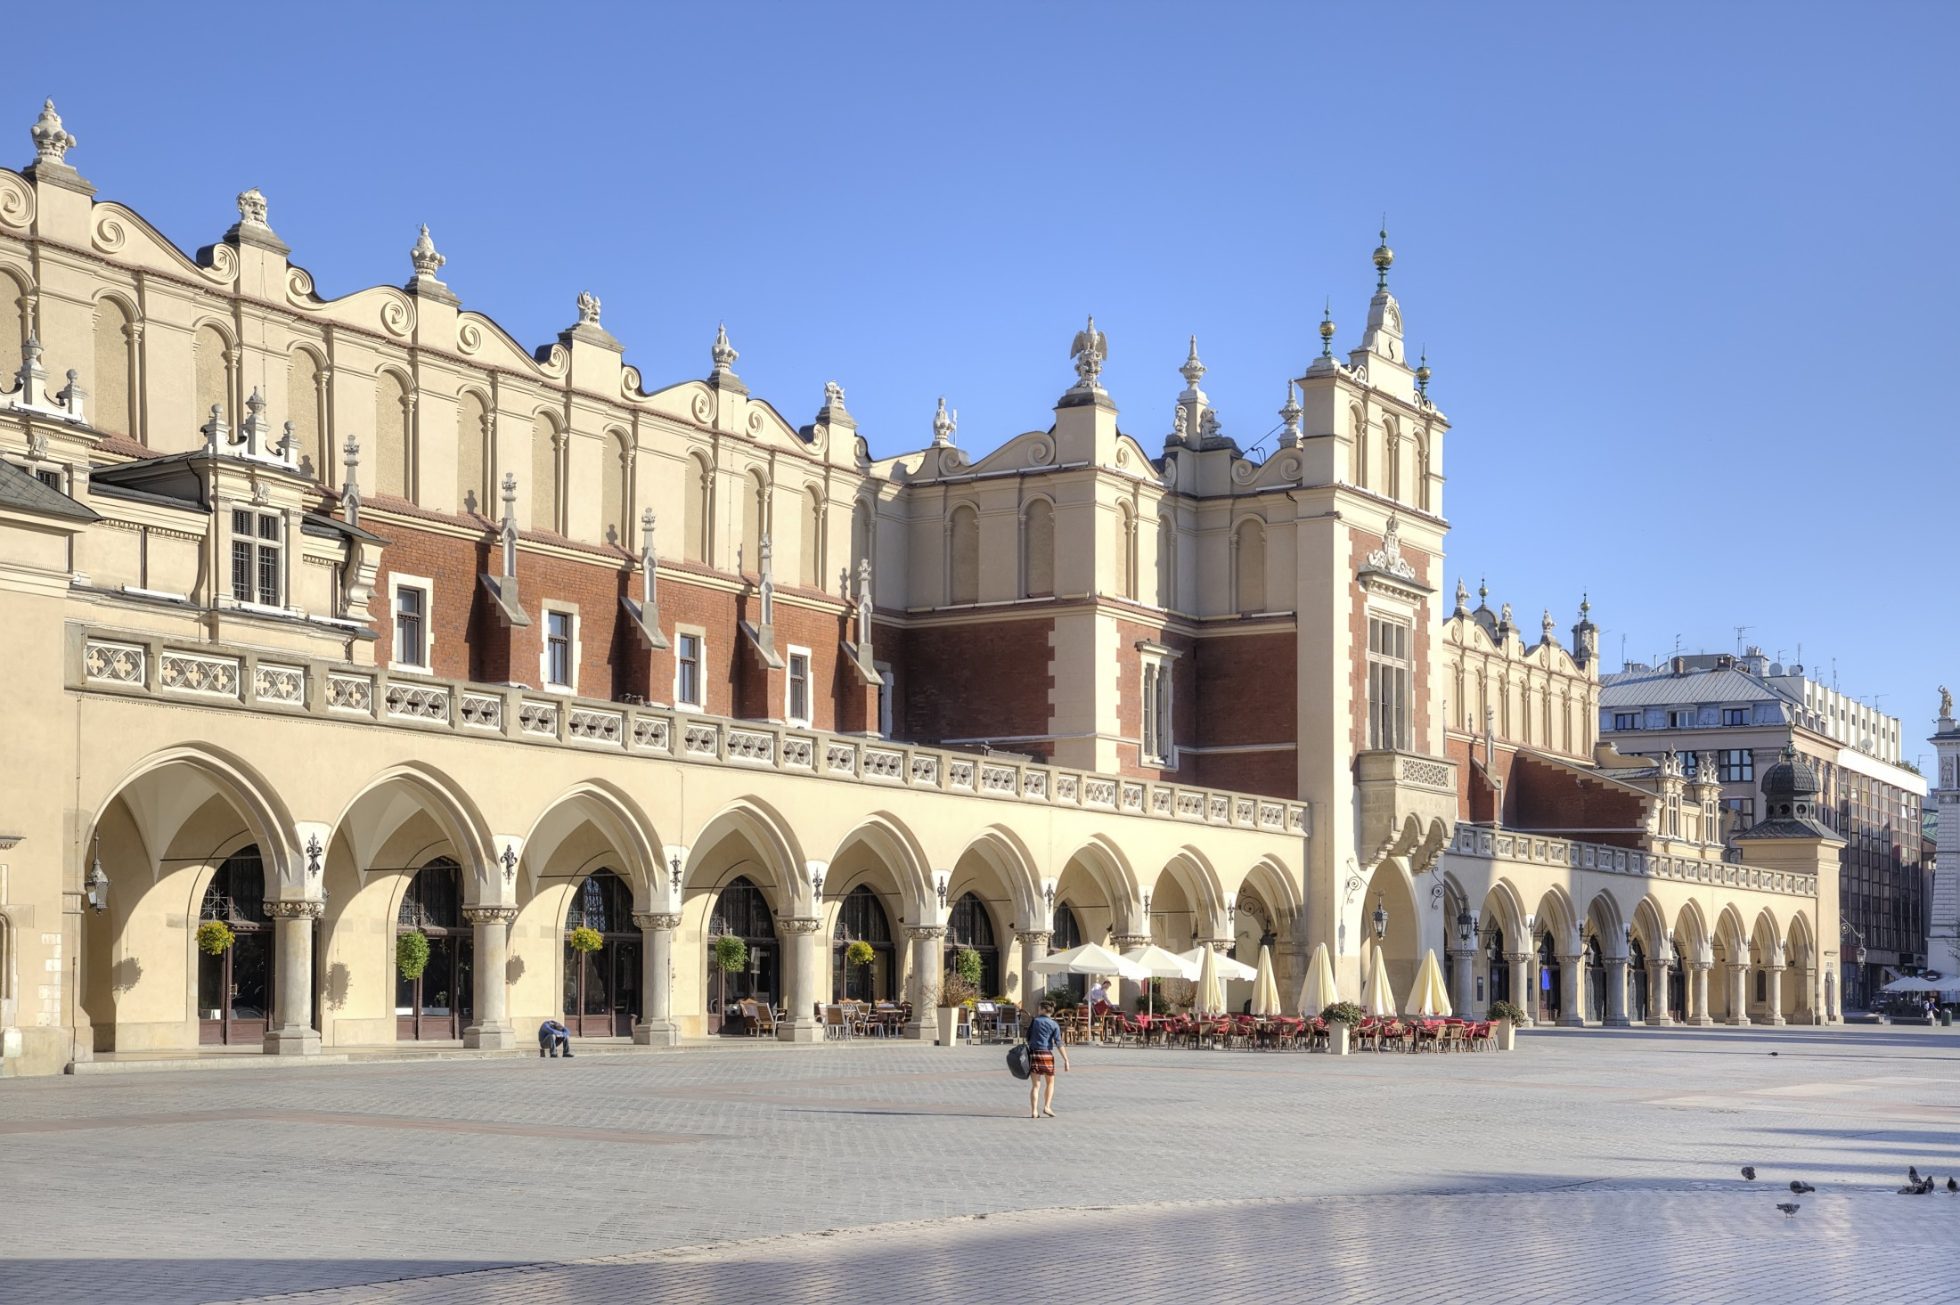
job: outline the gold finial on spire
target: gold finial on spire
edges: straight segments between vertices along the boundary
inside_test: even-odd
[[[1373,262],[1377,270],[1378,278],[1377,289],[1384,292],[1387,288],[1387,277],[1394,260],[1394,254],[1388,243],[1386,228],[1386,216],[1384,212],[1380,232],[1380,243],[1373,253]]]
[[[1331,342],[1337,329],[1331,318],[1331,298],[1324,304],[1323,319],[1319,327],[1319,333],[1323,342],[1322,357],[1331,357]]]
[[[1415,378],[1419,395],[1426,398],[1426,389],[1432,373],[1426,362],[1426,346],[1420,356],[1419,365],[1415,372]]]

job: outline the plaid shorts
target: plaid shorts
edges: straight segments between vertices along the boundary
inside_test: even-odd
[[[1039,1052],[1031,1051],[1029,1055],[1030,1077],[1048,1076],[1053,1077],[1055,1073],[1055,1057],[1053,1052]]]

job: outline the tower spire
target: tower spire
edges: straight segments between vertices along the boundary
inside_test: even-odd
[[[1388,274],[1394,260],[1394,254],[1388,243],[1386,228],[1386,215],[1384,211],[1379,235],[1381,241],[1373,253],[1373,262],[1377,270],[1377,292],[1387,291]]]

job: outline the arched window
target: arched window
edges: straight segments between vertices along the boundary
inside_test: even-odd
[[[391,371],[385,371],[377,378],[374,426],[374,448],[370,456],[373,469],[372,487],[373,493],[408,498],[410,489],[409,458],[410,394],[406,379]]]
[[[711,563],[711,555],[709,546],[712,515],[713,472],[707,460],[698,454],[691,454],[688,460],[687,482],[684,488],[685,508],[684,517],[685,539],[685,555],[687,560],[703,564]]]
[[[540,412],[534,416],[531,446],[531,482],[527,489],[531,502],[530,521],[534,530],[562,533],[561,494],[561,471],[563,456],[563,439],[555,419],[548,413]]]
[[[1160,607],[1171,610],[1176,605],[1176,577],[1177,563],[1175,523],[1170,513],[1166,512],[1159,516],[1157,530],[1157,602]]]
[[[232,945],[215,955],[200,949],[198,965],[199,1041],[208,1044],[258,1044],[265,1035],[273,993],[273,930],[264,909],[266,886],[260,850],[251,845],[224,859],[202,897],[198,923],[219,922],[233,931]]]
[[[1069,905],[1064,902],[1056,904],[1052,921],[1051,950],[1062,951],[1082,945],[1084,939],[1077,916]],[[1054,980],[1050,980],[1050,986],[1063,986],[1079,999],[1085,996],[1087,991],[1087,976],[1071,975],[1061,977],[1059,984]]]
[[[970,604],[978,601],[979,575],[979,538],[977,512],[969,505],[962,505],[954,509],[948,526],[948,578],[949,600],[951,604]]]
[[[1361,488],[1369,488],[1370,464],[1368,443],[1369,435],[1367,424],[1359,405],[1350,405],[1350,428],[1354,466],[1354,483]]]
[[[741,552],[739,562],[741,573],[759,575],[761,560],[761,539],[769,534],[768,511],[768,489],[766,481],[759,472],[751,471],[744,477],[744,489]]]
[[[1634,1024],[1644,1023],[1648,1018],[1650,1007],[1649,975],[1646,955],[1641,939],[1636,935],[1629,942],[1628,969],[1627,974],[1628,990],[1627,1015]]]
[[[1488,979],[1488,1002],[1516,1000],[1510,990],[1510,965],[1506,957],[1504,935],[1502,929],[1494,925],[1488,930],[1485,960]]]
[[[719,892],[708,923],[710,940],[726,936],[741,939],[745,945],[746,966],[731,973],[716,965],[712,940],[707,949],[710,972],[708,984],[708,1013],[710,1026],[721,1032],[748,1032],[752,1023],[740,1010],[743,1001],[762,1001],[775,1005],[779,1000],[774,922],[768,903],[758,886],[745,876],[738,876]]]
[[[1425,511],[1432,511],[1430,437],[1425,433],[1416,437],[1416,447],[1417,501],[1420,508]]]
[[[1254,517],[1241,522],[1234,536],[1235,601],[1239,613],[1253,613],[1267,610],[1266,582],[1266,544],[1263,523]]]
[[[1000,960],[993,923],[985,905],[975,893],[967,892],[957,900],[949,918],[945,957],[947,972],[953,973],[957,949],[970,948],[980,955],[982,969],[981,992],[990,997],[1001,993]]]
[[[427,963],[420,976],[412,979],[401,974],[396,954],[389,957],[390,971],[395,975],[397,1040],[458,1039],[473,1017],[473,939],[461,916],[463,893],[460,866],[453,858],[439,857],[428,862],[410,879],[397,914],[396,937],[419,932],[427,939]]]
[[[458,504],[461,509],[494,518],[500,514],[500,500],[489,475],[495,462],[491,449],[491,424],[488,406],[482,395],[472,391],[462,393],[458,407],[457,450],[458,484]]]
[[[1117,596],[1133,600],[1136,596],[1136,554],[1137,540],[1134,512],[1127,502],[1118,505],[1116,528],[1114,570],[1115,592]]]
[[[1022,526],[1023,594],[1028,597],[1045,597],[1054,595],[1054,533],[1052,504],[1048,500],[1038,498],[1029,501],[1024,509]]]
[[[825,510],[821,489],[811,485],[803,495],[799,535],[799,580],[805,587],[819,589],[824,588],[824,540]]]
[[[1385,446],[1386,491],[1389,497],[1399,500],[1402,494],[1402,461],[1401,454],[1402,442],[1398,424],[1392,418],[1384,422]]]
[[[832,991],[836,999],[868,1001],[891,1000],[895,997],[896,971],[893,942],[888,916],[877,894],[867,886],[859,885],[848,893],[840,907],[834,932]],[[863,941],[871,946],[874,958],[870,967],[850,966],[845,963],[845,951],[852,941]]]
[[[630,1037],[634,1020],[641,1011],[642,939],[632,919],[632,892],[613,870],[601,868],[579,883],[568,905],[565,922],[564,960],[565,964],[564,1022],[575,1036]],[[583,927],[602,935],[598,951],[584,952],[573,947],[570,934]]]
[[[301,348],[292,353],[288,374],[287,420],[292,421],[295,440],[295,453],[300,469],[316,481],[326,483],[330,474],[331,464],[324,441],[327,424],[325,420],[325,371],[319,358],[309,350]]]
[[[10,274],[0,272],[0,387],[11,386],[16,370],[22,363],[22,347],[31,330],[26,309],[27,293],[22,283]],[[102,325],[102,313],[114,301],[104,301],[98,305],[96,326],[98,342]],[[99,376],[89,378],[97,394],[101,388]],[[91,394],[91,416],[98,401]],[[97,372],[101,371],[98,343]]]
[[[632,516],[628,491],[632,458],[631,438],[624,430],[614,429],[607,434],[603,447],[600,526],[602,539],[619,547],[633,552],[636,548],[631,531]]]
[[[96,304],[93,347],[94,371],[87,413],[92,423],[100,430],[140,438],[135,419],[137,378],[136,355],[139,335],[129,310],[114,298],[104,298]],[[0,356],[9,369],[20,363],[20,342],[16,340],[11,350]],[[199,425],[209,417],[208,404],[199,418]]]
[[[201,427],[210,420],[212,407],[216,406],[228,428],[235,433],[237,426],[233,412],[230,348],[230,340],[216,327],[208,323],[197,328],[193,336],[196,409],[194,426]]]

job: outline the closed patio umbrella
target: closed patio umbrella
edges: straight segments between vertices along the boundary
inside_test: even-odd
[[[1281,1003],[1269,946],[1261,944],[1252,995],[1252,1015],[1264,1017],[1281,1014]]]
[[[1207,947],[1203,949],[1204,954],[1201,959],[1195,1004],[1198,1014],[1218,1014],[1224,1005],[1219,973],[1218,961],[1223,959]]]
[[[1383,1018],[1393,1018],[1396,1013],[1396,1002],[1390,986],[1383,954],[1385,949],[1378,945],[1374,949],[1363,1004],[1364,1010],[1368,1015]]]
[[[1445,982],[1433,949],[1426,953],[1403,1011],[1408,1015],[1426,1017],[1447,1017],[1453,1013]]]
[[[1327,1006],[1340,1000],[1334,971],[1325,943],[1316,944],[1301,991],[1300,1006],[1301,1014],[1309,1018],[1316,1016]]]

